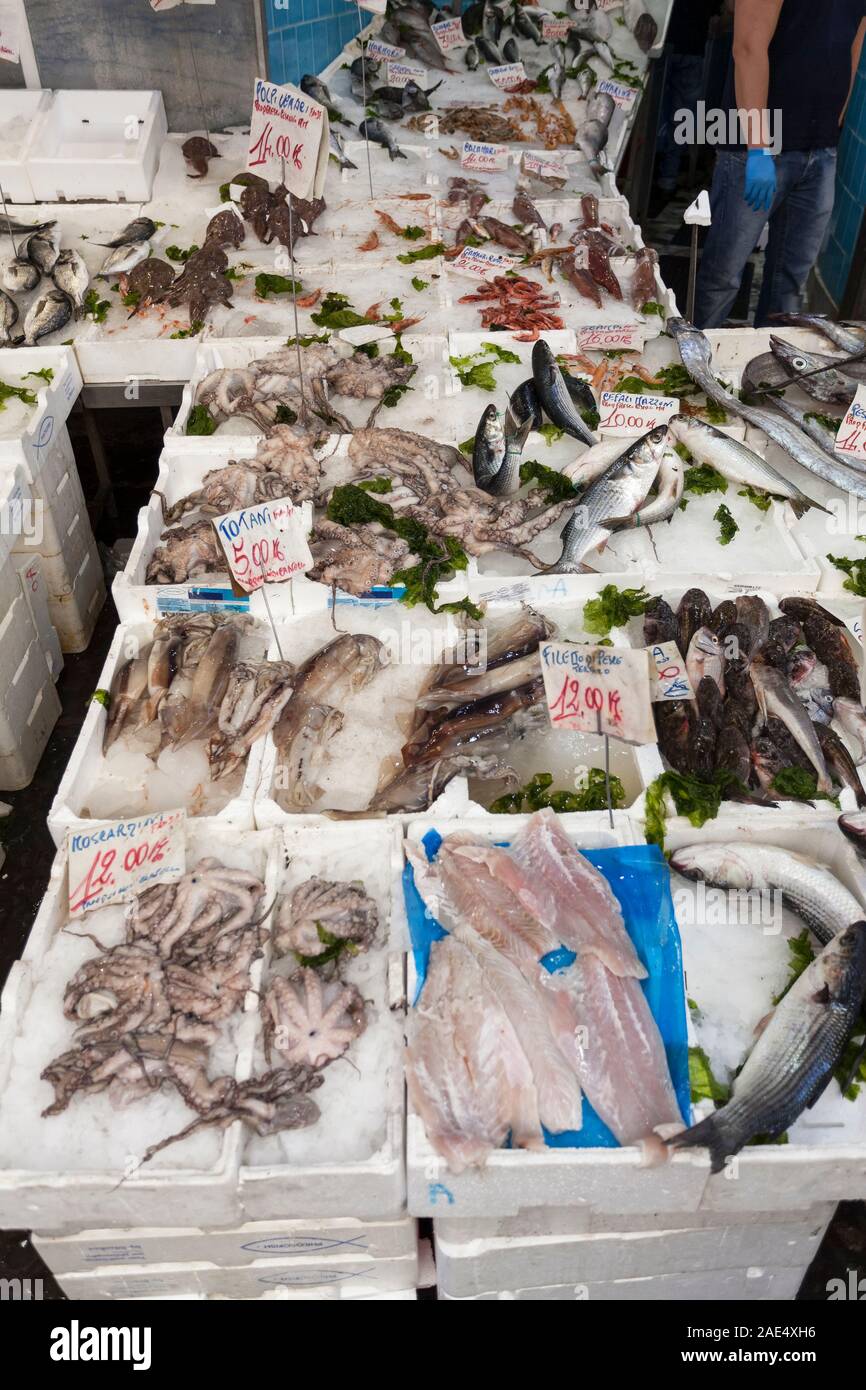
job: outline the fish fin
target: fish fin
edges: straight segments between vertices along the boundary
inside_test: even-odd
[[[792,510],[797,520],[801,519],[804,514],[811,509],[815,509],[829,515],[830,513],[829,509],[818,503],[804,496],[800,496],[792,499],[787,499]]]
[[[812,999],[813,1003],[826,1005],[830,1003],[831,999],[829,986],[825,983],[820,989],[813,994]]]
[[[706,1147],[710,1153],[712,1172],[716,1173],[722,1170],[729,1155],[729,1147],[719,1129],[717,1115],[714,1114],[665,1141],[668,1148],[673,1149],[697,1147]]]
[[[772,1009],[761,1018],[755,1026],[754,1031],[754,1037],[757,1039],[765,1030],[771,1021],[775,1013],[775,1009]]]

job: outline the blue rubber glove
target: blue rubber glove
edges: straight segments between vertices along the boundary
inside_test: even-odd
[[[774,160],[768,149],[750,149],[746,158],[744,196],[746,201],[753,210],[757,212],[770,211],[776,192],[776,173]]]

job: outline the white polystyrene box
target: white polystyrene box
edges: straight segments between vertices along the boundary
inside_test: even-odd
[[[802,1282],[804,1271],[796,1267],[769,1267],[759,1265],[743,1269],[709,1271],[705,1273],[671,1274],[593,1283],[566,1284],[543,1287],[524,1287],[480,1294],[474,1297],[484,1301],[563,1301],[583,1302],[616,1301],[787,1301],[795,1298]]]
[[[128,91],[90,90],[56,92],[53,104],[39,115],[28,152],[27,169],[37,202],[86,201],[133,202],[149,200],[167,125],[162,95],[159,91]]]
[[[38,118],[53,102],[53,93],[47,89],[22,89],[6,89],[0,96],[0,187],[7,204],[27,204],[35,202],[35,198],[27,167],[27,159],[32,137]]]

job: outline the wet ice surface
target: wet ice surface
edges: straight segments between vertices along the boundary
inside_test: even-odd
[[[362,827],[352,830],[344,826],[329,835],[326,829],[317,836],[299,832],[290,843],[282,889],[286,894],[313,875],[340,881],[361,881],[379,908],[379,929],[373,949],[354,957],[342,956],[339,975],[357,987],[365,1000],[367,1025],[363,1034],[353,1042],[345,1055],[324,1069],[324,1084],[312,1094],[321,1114],[317,1123],[309,1128],[283,1132],[265,1139],[249,1134],[242,1162],[255,1167],[288,1164],[295,1166],[322,1166],[363,1161],[378,1153],[385,1141],[389,1117],[401,1106],[403,1015],[390,1013],[388,990],[388,960],[403,944],[391,939],[392,867],[384,841],[378,838],[371,844]],[[287,974],[292,972],[291,957],[271,960],[268,972]],[[259,1043],[255,1071],[264,1070],[266,1063]]]
[[[46,1172],[106,1171],[120,1175],[132,1173],[149,1145],[182,1130],[196,1117],[174,1090],[166,1087],[119,1109],[104,1094],[89,1096],[77,1094],[63,1113],[43,1119],[41,1111],[54,1100],[53,1087],[39,1076],[48,1063],[74,1045],[74,1024],[63,1016],[63,997],[68,981],[83,962],[99,954],[96,943],[76,933],[90,932],[107,948],[125,940],[124,907],[108,907],[70,922],[66,931],[62,911],[57,914],[57,931],[44,955],[33,968],[34,988],[19,1023],[0,1099],[0,1167]],[[143,1176],[154,1170],[186,1168],[210,1170],[220,1157],[224,1132],[206,1128],[156,1155],[143,1170]],[[214,847],[212,835],[191,827],[188,833],[188,864],[210,853],[235,866],[264,875],[263,850],[238,843]],[[210,1050],[209,1076],[233,1075],[238,1059],[238,1043],[248,1036],[249,1023],[239,1012],[220,1026],[220,1039]]]
[[[247,763],[216,781],[211,781],[205,741],[195,741],[181,748],[167,746],[159,750],[160,726],[152,722],[139,731],[122,734],[104,756],[101,751],[101,726],[89,758],[83,759],[79,777],[71,789],[71,810],[75,815],[93,819],[108,819],[182,807],[192,815],[214,815],[241,793]],[[241,635],[238,660],[256,660],[264,658],[267,648],[267,634],[259,629]],[[141,630],[150,641],[152,627]]]

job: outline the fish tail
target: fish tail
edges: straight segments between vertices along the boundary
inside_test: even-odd
[[[727,1158],[731,1155],[732,1146],[721,1130],[718,1120],[718,1114],[713,1114],[691,1127],[671,1137],[665,1141],[668,1147],[676,1150],[684,1148],[708,1148],[711,1160],[712,1173],[717,1173],[723,1169]]]
[[[811,509],[815,509],[829,515],[830,513],[828,508],[803,495],[788,500],[796,518],[801,519],[804,514]]]

